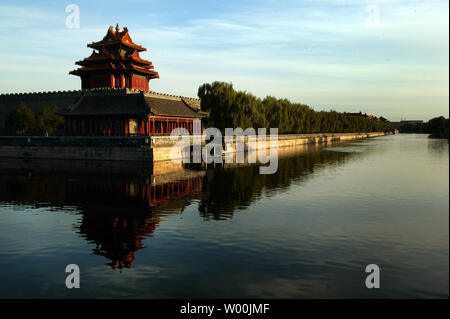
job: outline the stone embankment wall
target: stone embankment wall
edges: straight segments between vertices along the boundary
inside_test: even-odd
[[[343,142],[352,140],[361,139],[391,134],[393,133],[375,132],[368,133],[338,133],[316,134],[294,134],[278,135],[277,147],[283,147],[310,144],[316,144],[336,142]],[[178,141],[172,141],[169,137],[163,136],[165,137],[152,137],[153,157],[154,161],[163,161],[170,160],[172,148]],[[270,147],[270,138],[269,135],[264,143],[258,143],[258,141],[253,145],[249,145],[247,136],[245,136],[243,142],[245,151],[250,151],[253,149],[266,149]],[[178,148],[173,150],[177,156],[177,158],[182,158],[182,148]],[[236,138],[234,138],[233,149],[224,152],[236,153]],[[190,137],[190,143],[193,144],[193,139],[196,137]]]
[[[176,158],[182,158],[182,147],[173,148],[178,141],[172,140],[167,136],[159,136],[157,137],[0,137],[0,157],[21,158],[96,160],[151,162],[167,161],[171,159],[171,153],[173,149]],[[294,135],[279,135],[277,145],[279,147],[309,144],[315,144],[346,141],[386,135],[392,133],[374,132],[371,133],[314,134]],[[270,148],[270,137],[265,142],[252,145],[248,143],[248,137],[244,137],[245,150]],[[236,142],[229,152],[236,153]],[[190,136],[191,145],[195,137]]]

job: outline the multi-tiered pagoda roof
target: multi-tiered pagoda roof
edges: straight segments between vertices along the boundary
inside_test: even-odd
[[[136,44],[132,40],[125,26],[121,32],[118,24],[114,30],[112,26],[110,26],[105,36],[101,41],[88,44],[87,46],[94,49],[90,56],[75,63],[81,67],[68,73],[75,75],[80,76],[82,80],[82,88],[87,89],[107,87],[116,88],[131,88],[145,90],[149,90],[148,81],[151,79],[159,78],[158,72],[154,70],[152,62],[141,58],[138,53],[146,50],[146,48]]]

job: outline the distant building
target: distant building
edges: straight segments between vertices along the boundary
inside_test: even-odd
[[[404,130],[406,128],[412,129],[416,129],[420,127],[423,123],[423,120],[400,120],[402,121],[392,122],[391,123],[394,127],[400,131]]]

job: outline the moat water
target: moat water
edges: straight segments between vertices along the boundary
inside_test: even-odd
[[[198,167],[179,170],[160,168],[158,174],[149,167],[127,163],[82,162],[0,159],[0,298],[101,298],[108,297],[131,298],[214,298],[218,297],[287,298],[447,298],[449,293],[449,154],[448,140],[429,139],[424,135],[396,135],[325,146],[303,146],[280,150],[278,172],[273,175],[259,175],[258,164]],[[380,268],[380,289],[366,289],[365,266],[376,263]],[[68,264],[77,264],[80,269],[80,289],[67,289],[65,268]]]

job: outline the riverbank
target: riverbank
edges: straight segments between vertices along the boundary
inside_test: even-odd
[[[169,136],[161,136],[147,137],[143,136],[131,137],[40,137],[26,136],[24,137],[0,137],[0,157],[13,158],[83,160],[123,161],[146,162],[170,161],[171,157],[171,151],[176,148],[174,153],[176,158],[182,158],[182,147],[176,145],[178,140],[171,140]],[[372,132],[368,133],[341,133],[307,134],[287,134],[278,136],[277,146],[282,147],[298,145],[337,142],[368,138],[390,134],[382,132]],[[270,137],[265,142],[256,144],[256,149],[270,148]],[[244,151],[252,151],[245,136],[244,143]],[[236,142],[229,152],[236,153]],[[195,137],[190,137],[192,143]]]

